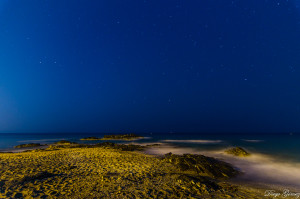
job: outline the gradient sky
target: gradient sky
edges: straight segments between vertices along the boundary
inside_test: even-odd
[[[297,6],[298,2],[291,0],[192,0],[188,1],[180,0],[88,0],[0,0],[0,132],[171,132],[300,132],[300,10]]]

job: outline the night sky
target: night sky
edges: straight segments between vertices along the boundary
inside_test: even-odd
[[[207,133],[238,132],[242,133],[281,132],[300,132],[300,9],[294,0],[175,0],[47,0],[0,0],[0,132],[106,132],[111,133],[134,132],[176,132]]]

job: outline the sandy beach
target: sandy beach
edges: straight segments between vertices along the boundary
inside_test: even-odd
[[[197,173],[192,170],[182,170],[178,166],[153,155],[148,155],[140,152],[124,151],[117,149],[101,147],[91,148],[73,147],[54,147],[44,150],[39,149],[28,152],[14,153],[0,153],[0,186],[0,198],[266,198],[260,190],[244,186],[231,185],[226,179],[210,176],[205,173]]]

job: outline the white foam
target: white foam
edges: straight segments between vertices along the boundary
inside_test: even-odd
[[[195,143],[206,144],[210,144],[219,143],[223,141],[221,140],[163,140],[161,141],[166,142],[181,143]]]
[[[157,144],[161,146],[165,144],[166,143],[158,142],[132,142],[127,144],[131,144],[144,146],[151,145],[156,145]]]
[[[245,174],[241,177],[248,180],[274,185],[279,185],[283,187],[286,186],[291,186],[300,190],[300,163],[281,160],[274,157],[256,153],[252,153],[251,156],[244,158],[233,157],[229,157],[230,155],[221,154],[221,158],[223,156],[225,161],[229,162],[242,170]]]
[[[171,153],[180,155],[189,153],[192,154],[200,154],[199,150],[198,150],[191,148],[175,147],[171,145],[167,144],[166,144],[159,147],[152,147],[146,150],[146,153],[154,155],[163,155],[171,152]]]
[[[289,162],[275,157],[262,154],[258,153],[254,153],[250,151],[251,155],[247,157],[238,157],[224,153],[226,149],[218,151],[209,151],[201,150],[193,148],[185,147],[175,147],[171,145],[164,145],[166,146],[151,148],[145,151],[150,154],[157,155],[163,155],[170,152],[174,154],[182,155],[187,153],[194,154],[200,154],[208,156],[217,158],[226,162],[230,163],[237,168],[241,170],[244,174],[239,176],[237,179],[239,179],[245,182],[270,186],[274,187],[278,187],[289,188],[300,191],[300,163],[294,162]]]
[[[42,142],[53,141],[64,140],[64,138],[60,138],[56,139],[47,139],[33,140],[26,140],[16,141],[19,142],[23,143],[28,142]]]

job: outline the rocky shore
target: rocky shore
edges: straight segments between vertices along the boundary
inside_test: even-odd
[[[137,151],[143,150],[146,146],[132,145],[124,145],[112,143],[102,143],[93,145],[59,142],[44,149],[37,149],[21,153],[0,153],[0,198],[113,198],[266,198],[258,191],[245,187],[230,184],[227,180],[239,174],[239,171],[227,163],[216,159],[200,155],[190,155],[192,154],[181,155],[167,154],[162,157],[147,155]]]

